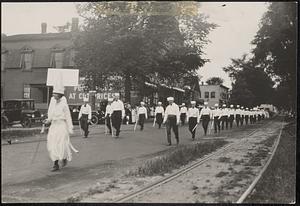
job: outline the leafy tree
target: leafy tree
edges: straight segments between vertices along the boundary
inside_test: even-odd
[[[223,68],[225,72],[228,72],[230,77],[234,80],[232,84],[232,92],[230,101],[235,104],[241,104],[250,107],[259,105],[263,103],[271,103],[274,95],[274,91],[273,87],[274,83],[267,73],[265,73],[263,69],[255,65],[251,60],[247,60],[247,56],[243,54],[242,58],[236,59],[232,59],[232,64],[227,67]]]
[[[213,77],[209,78],[206,82],[208,85],[220,85],[224,83],[224,80],[222,78],[218,77]]]
[[[153,13],[158,12],[166,6],[174,9],[174,3],[166,2],[90,2],[78,5],[78,11],[86,20],[84,30],[75,41],[78,52],[76,59],[76,64],[85,70],[83,72],[91,77],[90,85],[94,88],[103,86],[109,80],[99,77],[107,77],[113,75],[120,77],[125,89],[125,100],[130,101],[130,93],[132,82],[139,85],[155,77],[158,83],[165,82],[174,83],[174,79],[180,78],[183,74],[196,75],[196,70],[208,60],[201,58],[202,48],[207,41],[204,41],[209,31],[216,25],[207,23],[203,16],[196,16],[195,19],[201,20],[200,22],[194,21],[194,24],[184,25],[186,17],[179,20],[177,16],[169,15],[153,15]],[[190,40],[190,35],[197,35],[202,38],[193,44]]]
[[[283,85],[289,88],[286,93],[286,98],[282,98],[283,100],[291,97],[289,105],[295,107],[296,93],[296,62],[297,18],[297,2],[274,2],[269,5],[268,11],[264,15],[261,21],[261,26],[252,43],[256,46],[253,51],[254,56],[253,60],[256,65],[260,65],[266,72],[274,77],[280,82],[284,82]]]

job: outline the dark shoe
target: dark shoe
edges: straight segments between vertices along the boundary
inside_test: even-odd
[[[67,164],[67,159],[63,159],[62,163],[62,167],[65,167]]]
[[[179,144],[179,140],[177,140],[176,142],[177,146]]]
[[[170,143],[166,146],[171,146],[171,143]]]
[[[54,172],[59,170],[59,166],[57,165],[55,165],[51,171]]]

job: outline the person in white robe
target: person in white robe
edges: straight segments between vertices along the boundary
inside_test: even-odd
[[[73,126],[70,112],[68,104],[66,99],[64,95],[64,86],[54,86],[53,97],[51,97],[50,103],[48,111],[48,119],[44,121],[46,125],[51,123],[48,133],[47,140],[47,147],[50,157],[54,164],[52,171],[56,171],[59,170],[59,166],[58,162],[61,161],[62,163],[62,167],[66,166],[67,162],[72,160],[72,154],[71,150],[78,152],[72,145],[70,141],[70,134],[73,134]]]

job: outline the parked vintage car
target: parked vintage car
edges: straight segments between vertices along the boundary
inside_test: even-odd
[[[105,120],[104,115],[104,113],[100,111],[93,110],[92,113],[91,123],[92,125],[99,124],[104,124]],[[73,124],[78,124],[78,117],[81,105],[73,104],[69,104],[69,106],[71,114]]]
[[[5,128],[10,125],[16,124],[17,123],[21,123],[23,127],[30,127],[34,124],[37,123],[41,124],[44,119],[44,115],[39,112],[41,111],[36,110],[35,107],[34,100],[32,99],[11,99],[7,100],[3,100],[3,107],[1,111],[1,128]]]

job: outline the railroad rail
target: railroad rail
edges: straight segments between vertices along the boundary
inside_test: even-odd
[[[269,125],[275,121],[271,121],[262,126],[258,128],[246,135],[240,140],[236,142],[231,143],[225,146],[217,151],[207,155],[200,159],[194,163],[185,167],[182,169],[170,175],[159,180],[140,189],[126,195],[114,201],[116,203],[123,203],[136,197],[149,191],[153,190],[153,189],[173,180],[190,171],[196,168],[215,157],[228,151],[234,146],[241,144],[243,144],[246,138],[251,136],[259,130]],[[281,130],[282,132],[282,127]]]

